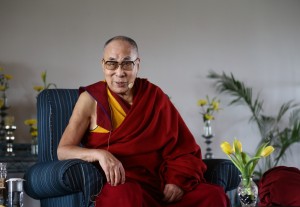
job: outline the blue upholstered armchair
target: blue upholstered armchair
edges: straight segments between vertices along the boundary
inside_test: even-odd
[[[63,132],[70,118],[73,108],[78,97],[78,90],[74,89],[46,89],[39,94],[37,101],[37,107],[38,129],[39,136],[38,141],[38,163],[29,168],[24,176],[26,180],[25,185],[25,191],[30,197],[41,200],[41,207],[89,207],[95,205],[92,201],[94,196],[101,190],[104,180],[104,178],[99,170],[93,164],[77,159],[58,161],[57,156],[57,147]],[[205,175],[207,181],[217,184],[223,187],[226,192],[236,188],[239,182],[239,173],[235,166],[228,160],[224,159],[211,159],[205,161],[208,167],[208,169]]]

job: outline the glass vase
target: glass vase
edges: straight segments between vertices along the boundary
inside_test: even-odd
[[[204,132],[203,136],[208,137],[212,137],[213,136],[212,132],[211,121],[209,120],[205,120],[204,123]]]
[[[242,207],[255,207],[257,202],[258,194],[258,188],[256,184],[253,180],[252,176],[250,177],[246,177],[240,176],[241,180],[238,186],[237,191],[240,202]]]
[[[209,120],[205,120],[204,123],[203,134],[202,136],[205,140],[205,142],[207,146],[206,148],[205,159],[212,159],[213,157],[213,153],[211,148],[210,145],[212,142],[213,135],[212,130],[211,121]]]
[[[36,155],[38,154],[38,143],[37,136],[33,136],[31,140],[31,154]]]

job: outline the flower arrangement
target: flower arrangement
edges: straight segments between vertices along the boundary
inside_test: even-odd
[[[262,157],[266,157],[270,155],[274,150],[273,146],[268,146],[268,143],[263,143],[257,150],[255,154],[252,158],[245,152],[243,152],[241,143],[239,140],[235,139],[233,142],[233,146],[230,145],[230,143],[226,142],[221,143],[220,147],[238,169],[241,173],[241,176],[246,179],[248,183],[245,184],[249,186],[249,180],[253,175],[254,170],[258,162]]]
[[[31,137],[31,152],[33,155],[37,155],[38,151],[37,138],[38,134],[37,121],[36,119],[28,119],[24,121],[24,124],[29,126],[30,127],[29,130]]]
[[[37,129],[37,120],[35,119],[28,119],[24,121],[24,124],[30,127],[30,130],[29,130],[31,137],[37,137],[38,134]]]
[[[207,99],[202,99],[198,100],[198,106],[202,107],[201,108],[201,112],[202,116],[204,122],[215,119],[214,114],[214,112],[218,112],[220,109],[219,107],[220,101],[215,99],[215,96],[211,101],[207,95],[206,98]]]
[[[229,158],[241,173],[241,181],[237,189],[238,196],[242,206],[256,206],[258,191],[257,185],[252,180],[254,170],[258,162],[262,157],[266,157],[270,155],[274,150],[273,146],[268,146],[268,143],[264,143],[260,145],[253,157],[250,157],[247,153],[243,152],[241,143],[239,140],[235,139],[232,146],[227,142],[223,142],[220,146],[223,151]]]

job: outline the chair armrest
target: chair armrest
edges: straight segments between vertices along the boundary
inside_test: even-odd
[[[61,196],[78,192],[82,192],[86,202],[87,201],[91,201],[92,197],[98,194],[103,185],[103,177],[99,170],[92,164],[82,160],[76,159],[69,159],[71,160],[58,161],[54,161],[48,162],[38,163],[29,168],[25,174],[23,179],[27,180],[23,183],[25,184],[24,188],[26,193],[33,198],[38,199],[48,198],[50,197]]]
[[[230,160],[224,159],[203,159],[204,162],[207,166],[207,171],[206,171],[204,176],[207,181],[208,182],[219,185],[223,188],[225,192],[235,189],[236,189],[240,181],[240,176],[239,178],[240,173],[238,169],[236,167]]]

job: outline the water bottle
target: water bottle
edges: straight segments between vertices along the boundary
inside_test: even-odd
[[[0,163],[0,207],[4,207],[6,206],[7,196],[6,182],[7,172],[6,163]]]

